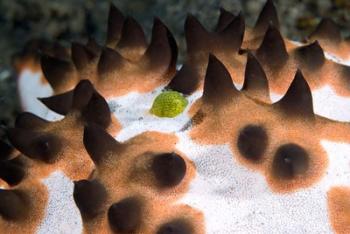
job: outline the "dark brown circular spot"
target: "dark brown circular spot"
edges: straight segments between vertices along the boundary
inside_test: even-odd
[[[309,156],[307,152],[303,148],[296,144],[291,143],[283,145],[278,148],[273,160],[272,165],[272,171],[273,175],[279,178],[284,179],[292,179],[299,175],[303,174],[308,170],[309,166]]]
[[[193,232],[193,227],[187,222],[186,221],[181,219],[176,219],[178,220],[174,220],[162,225],[157,232],[157,234],[192,234]]]
[[[186,164],[183,158],[175,153],[165,153],[163,154],[158,155],[153,159],[152,166],[152,170],[158,182],[161,187],[170,187],[178,185],[182,180],[184,177],[186,173]]]
[[[82,217],[86,219],[90,219],[96,217],[101,211],[102,206],[106,199],[107,195],[106,191],[102,184],[95,180],[91,181],[87,180],[81,180],[74,183],[74,190],[73,195],[75,202],[81,213]]]
[[[267,147],[268,141],[268,137],[266,131],[262,126],[254,125],[247,125],[240,131],[237,142],[238,149],[242,156],[251,161],[257,162],[257,161],[261,160],[262,157]]]
[[[109,208],[108,213],[108,220],[111,228],[114,232],[121,233],[119,232],[126,233],[135,233],[140,226],[141,222],[141,209],[142,204],[137,198],[131,197],[122,200],[117,203],[115,203]]]
[[[37,138],[33,143],[33,150],[39,159],[47,163],[52,163],[56,161],[59,155],[58,154],[62,147],[61,143],[59,139],[53,136],[49,135],[45,135]]]

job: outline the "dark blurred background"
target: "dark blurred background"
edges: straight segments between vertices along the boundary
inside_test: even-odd
[[[11,64],[11,59],[14,54],[21,50],[27,41],[34,38],[44,38],[50,40],[56,40],[67,46],[73,41],[84,41],[90,36],[94,36],[100,44],[105,41],[107,19],[110,1],[106,0],[0,0],[0,125],[7,125],[12,123],[15,115],[19,112],[19,106],[17,102],[14,73]],[[183,26],[186,15],[189,12],[197,16],[209,30],[216,24],[219,14],[219,8],[222,7],[234,13],[243,12],[248,25],[253,25],[265,1],[264,0],[143,0],[121,0],[112,2],[125,14],[132,16],[138,20],[144,28],[149,38],[154,16],[159,16],[174,34],[180,48],[180,59],[183,58],[185,48]],[[340,27],[344,37],[348,37],[350,33],[350,0],[274,0],[279,13],[283,34],[291,39],[300,40],[309,34],[315,27],[322,17],[331,17]]]

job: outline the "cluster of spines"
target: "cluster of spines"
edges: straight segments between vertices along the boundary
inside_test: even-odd
[[[87,44],[73,43],[68,56],[59,57],[49,54],[41,57],[41,65],[43,73],[48,82],[56,93],[62,93],[72,88],[82,79],[88,79],[93,83],[97,90],[105,96],[111,96],[116,95],[111,91],[107,91],[111,84],[121,87],[119,95],[126,94],[129,90],[123,90],[123,85],[141,92],[147,92],[152,90],[159,85],[168,83],[174,73],[176,68],[177,52],[177,45],[175,40],[168,28],[157,18],[154,19],[151,42],[147,43],[145,35],[141,26],[132,17],[124,17],[120,11],[113,6],[111,6],[109,15],[107,41],[105,46],[100,46],[93,40],[89,40]],[[136,85],[143,82],[148,85],[139,91]],[[149,73],[152,78],[146,81],[142,74]],[[58,50],[66,50],[68,49],[55,47]],[[130,84],[133,80],[134,85]]]
[[[278,101],[272,104],[263,103],[258,99],[251,97],[257,90],[262,91],[260,95],[265,96],[269,93],[266,87],[267,81],[265,76],[257,77],[253,74],[247,75],[245,82],[241,91],[236,89],[226,68],[214,55],[209,55],[209,61],[204,82],[203,95],[193,106],[193,124],[190,134],[195,141],[206,144],[220,144],[229,143],[234,153],[242,163],[262,172],[270,183],[272,189],[277,192],[290,192],[310,186],[323,176],[328,160],[320,144],[320,139],[328,139],[349,142],[350,137],[347,133],[348,124],[333,121],[314,115],[311,90],[302,73],[298,69],[285,95]],[[252,55],[249,55],[247,67],[255,67],[257,62]],[[305,139],[306,135],[317,131],[318,136],[312,134],[312,139]],[[242,114],[243,109],[252,111],[251,116]],[[282,123],[290,125],[287,129],[278,125]],[[237,121],[240,115],[248,118]],[[271,145],[272,138],[276,138],[275,143]],[[333,131],[337,131],[338,136],[333,136]],[[274,130],[280,135],[273,135]],[[312,146],[304,144],[309,141]],[[256,72],[260,70],[255,68]]]

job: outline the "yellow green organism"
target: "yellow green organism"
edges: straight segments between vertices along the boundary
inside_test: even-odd
[[[186,107],[188,103],[187,99],[180,93],[175,91],[165,91],[157,96],[154,101],[151,109],[150,112],[151,113],[159,117],[166,117],[171,118],[175,117],[183,112]]]

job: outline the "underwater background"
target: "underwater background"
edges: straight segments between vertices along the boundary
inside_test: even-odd
[[[178,0],[139,0],[135,1],[125,0],[112,1],[106,0],[18,0],[11,1],[0,0],[0,126],[7,126],[13,124],[14,118],[20,111],[16,93],[15,79],[16,75],[11,65],[13,57],[22,50],[24,46],[29,40],[41,38],[51,41],[59,41],[62,45],[69,46],[72,41],[86,41],[88,37],[94,37],[100,43],[104,43],[106,32],[107,18],[110,2],[112,2],[124,13],[135,18],[144,28],[147,36],[149,37],[154,15],[160,17],[173,33],[179,45],[180,52],[179,57],[179,63],[183,61],[185,46],[183,26],[187,13],[194,14],[209,30],[215,26],[220,12],[220,7],[237,14],[242,11],[248,25],[253,25],[265,0]],[[282,32],[287,37],[294,40],[303,40],[316,26],[322,17],[329,17],[338,24],[344,37],[350,37],[350,0],[274,0],[279,14]],[[3,133],[0,130],[0,138]]]

